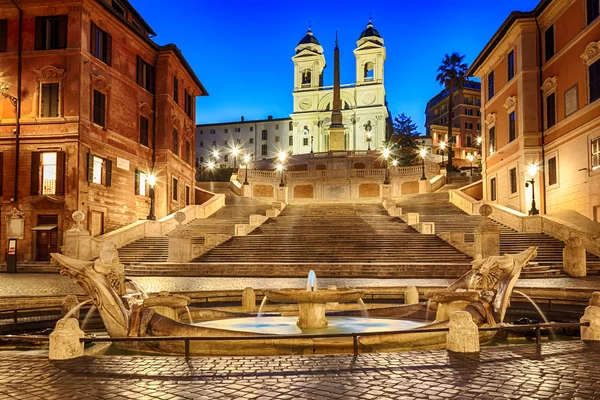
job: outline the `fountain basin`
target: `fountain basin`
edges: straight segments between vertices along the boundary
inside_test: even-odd
[[[279,290],[267,290],[263,291],[264,295],[271,301],[287,303],[294,302],[298,304],[299,310],[299,314],[297,322],[298,327],[305,329],[316,328],[324,328],[328,326],[328,321],[325,315],[325,309],[326,303],[339,302],[354,302],[359,300],[364,293],[364,290],[349,289],[321,290],[285,289]]]

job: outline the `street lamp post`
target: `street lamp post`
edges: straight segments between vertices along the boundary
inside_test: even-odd
[[[384,176],[384,184],[386,184],[386,185],[390,183],[389,178],[388,163],[388,159],[390,155],[390,151],[389,148],[385,148],[383,151],[383,156],[385,164],[384,169],[385,167]]]
[[[284,163],[286,159],[287,155],[287,153],[281,150],[278,154],[279,163],[277,165],[277,170],[282,172],[281,173],[281,180],[279,185],[280,187],[284,187],[285,186],[284,179]]]
[[[237,147],[233,147],[231,152],[234,159],[234,163],[233,172],[237,172],[237,159],[239,154],[239,150]]]
[[[526,182],[525,184],[527,188],[531,183],[532,191],[532,197],[531,208],[529,211],[529,215],[538,215],[540,211],[536,208],[535,195],[535,182],[534,178],[537,172],[537,165],[535,164],[531,164],[528,168],[529,173],[531,176],[531,180],[527,181]]]
[[[155,214],[155,195],[154,188],[156,181],[156,177],[152,174],[147,176],[147,181],[149,185],[149,186],[150,208],[148,217],[146,218],[149,220],[154,220],[156,219]]]
[[[4,97],[10,100],[11,104],[16,107],[18,102],[18,99],[14,96],[10,95],[8,92],[9,86],[7,83],[3,83],[1,87],[0,85],[0,92],[2,95]]]
[[[244,157],[245,169],[245,179],[243,185],[249,185],[248,178],[248,165],[250,161],[250,157],[249,155],[245,155]]]
[[[372,134],[371,130],[367,131],[366,136],[368,145],[368,149],[366,150],[370,151],[371,149]]]
[[[473,174],[472,170],[473,168],[473,162],[474,156],[472,154],[468,154],[466,159],[470,161],[470,175],[472,178]]]
[[[208,168],[210,172],[210,182],[212,182],[214,177],[213,174],[213,173],[215,166],[215,162],[213,161],[209,161],[207,165]]]
[[[425,173],[425,157],[427,153],[426,147],[425,149],[424,147],[419,150],[420,157],[422,158],[422,178],[421,176],[420,180],[427,180]]]
[[[443,141],[441,141],[439,145],[439,146],[442,151],[442,167],[444,167],[445,166],[444,161],[444,153],[446,145],[447,144]]]
[[[310,153],[313,153],[313,148],[314,136],[311,135],[311,148]]]

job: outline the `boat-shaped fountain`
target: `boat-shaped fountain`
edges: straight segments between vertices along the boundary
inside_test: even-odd
[[[489,326],[502,322],[515,284],[523,266],[536,256],[536,247],[531,247],[519,254],[490,257],[473,261],[472,269],[445,290],[435,293],[430,301],[409,305],[369,309],[370,317],[365,319],[358,311],[326,313],[327,303],[357,302],[365,291],[357,289],[318,290],[314,274],[309,279],[307,289],[264,290],[265,296],[273,302],[298,303],[298,318],[276,316],[259,318],[254,314],[213,311],[214,320],[192,323],[186,318],[179,322],[178,310],[189,305],[190,300],[182,296],[163,295],[149,298],[134,281],[125,278],[123,265],[119,261],[115,245],[107,244],[96,261],[83,261],[57,254],[52,255],[53,259],[61,268],[61,273],[71,276],[83,289],[99,312],[110,337],[156,337],[157,341],[119,341],[116,345],[124,349],[172,354],[181,354],[185,352],[183,341],[162,340],[157,337],[201,337],[223,337],[224,340],[190,341],[190,353],[196,355],[255,355],[347,352],[352,349],[352,338],[326,340],[312,337],[288,339],[275,336],[299,331],[279,330],[279,325],[294,326],[302,333],[348,332],[358,334],[375,330],[385,331],[377,335],[359,337],[361,351],[383,351],[403,349],[443,348],[445,344],[445,333],[419,333],[419,329],[447,326],[450,314],[455,311],[468,311],[478,326]],[[264,340],[226,340],[234,337],[265,336]],[[187,315],[208,313],[206,309],[193,310]],[[398,330],[411,330],[411,334],[385,333]],[[481,335],[482,342],[491,339],[490,333]]]

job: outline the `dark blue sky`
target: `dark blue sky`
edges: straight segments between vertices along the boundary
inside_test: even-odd
[[[292,111],[293,65],[291,58],[298,42],[305,34],[310,20],[314,34],[324,48],[328,65],[325,71],[325,85],[332,84],[335,31],[339,31],[341,58],[341,82],[348,83],[355,82],[355,63],[352,51],[371,13],[375,27],[384,38],[387,54],[385,69],[385,84],[390,111],[394,116],[402,112],[412,117],[423,133],[425,103],[442,89],[435,80],[436,70],[444,54],[456,51],[466,55],[466,62],[471,63],[512,10],[529,11],[535,7],[539,0],[472,0],[450,1],[435,0],[307,1],[273,0],[256,1],[230,0],[171,0],[166,3],[155,0],[130,0],[134,6],[159,35],[155,39],[159,44],[176,43],[208,91],[211,96],[199,98],[197,104],[197,123],[223,122],[237,120],[243,115],[248,119],[263,119],[270,115],[287,118]]]

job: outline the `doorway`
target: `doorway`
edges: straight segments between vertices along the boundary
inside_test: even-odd
[[[50,261],[50,254],[58,252],[58,215],[38,215],[38,223],[34,230],[36,234],[35,238],[36,240],[36,252],[35,261]]]

